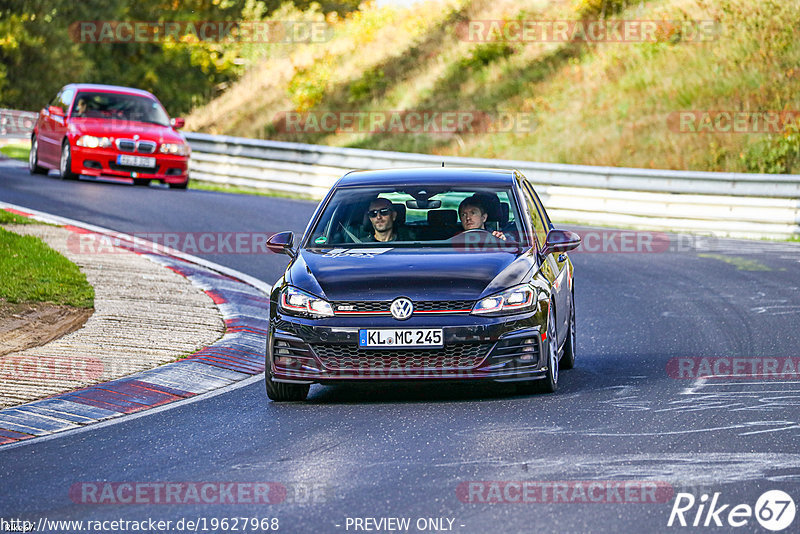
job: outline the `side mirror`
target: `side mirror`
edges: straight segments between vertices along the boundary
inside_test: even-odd
[[[65,113],[63,109],[57,106],[51,105],[47,107],[47,109],[50,114],[55,116],[64,117]]]
[[[553,229],[547,233],[545,245],[541,251],[542,255],[545,255],[556,252],[566,252],[577,248],[581,243],[581,237],[576,233],[570,231]]]
[[[284,253],[293,258],[297,255],[295,253],[292,249],[293,243],[293,232],[287,231],[288,232],[283,232],[272,235],[267,241],[267,248],[271,251],[277,253]]]
[[[170,121],[171,126],[175,129],[179,129],[184,127],[185,125],[185,120],[184,118],[176,117],[177,118],[172,118]]]

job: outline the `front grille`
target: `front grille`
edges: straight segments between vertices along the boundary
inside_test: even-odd
[[[415,304],[415,311],[463,311],[461,310],[471,311],[473,305],[473,301],[457,300],[459,301],[421,301]]]
[[[391,302],[381,301],[340,301],[332,303],[335,311],[362,312],[373,312],[378,313],[380,312],[389,313]]]
[[[117,147],[120,151],[127,152],[133,152],[135,149],[135,142],[131,139],[118,139],[116,142]]]
[[[390,313],[391,301],[338,301],[333,303],[334,311],[338,313],[352,313],[356,312],[363,313],[386,314]],[[472,310],[473,301],[461,300],[454,301],[421,301],[413,302],[414,312],[459,312],[466,313]]]
[[[132,139],[116,139],[116,145],[119,150],[123,152],[132,152],[136,151],[145,154],[151,154],[155,152],[156,146],[156,142],[143,140],[139,141],[136,141]]]
[[[334,370],[363,370],[414,371],[430,369],[471,369],[477,367],[484,359],[491,344],[479,343],[465,344],[467,343],[449,345],[438,349],[420,349],[364,350],[352,345],[312,345],[312,349],[326,368]]]
[[[142,153],[149,154],[155,152],[156,143],[151,141],[139,141],[137,144],[137,152]]]

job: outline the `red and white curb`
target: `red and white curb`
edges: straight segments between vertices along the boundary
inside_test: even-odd
[[[45,222],[61,225],[74,232],[99,234],[114,239],[115,245],[130,249],[184,276],[207,293],[216,303],[225,322],[226,332],[220,340],[182,360],[118,379],[21,405],[0,410],[0,444],[5,448],[63,431],[76,431],[92,424],[164,406],[189,402],[254,382],[264,370],[270,285],[243,273],[176,250],[146,242],[138,238],[93,225],[11,204],[0,201],[0,208]],[[143,246],[148,252],[138,252]]]

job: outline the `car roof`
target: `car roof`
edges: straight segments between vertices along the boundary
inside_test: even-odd
[[[389,169],[381,170],[352,171],[344,175],[337,183],[337,187],[358,186],[414,185],[478,185],[511,186],[514,181],[515,171],[508,169],[453,167],[431,167],[429,168]]]
[[[155,98],[153,94],[147,91],[139,89],[113,85],[79,83],[77,84],[70,84],[64,87],[66,88],[72,88],[78,91],[85,90],[102,92],[123,93]]]

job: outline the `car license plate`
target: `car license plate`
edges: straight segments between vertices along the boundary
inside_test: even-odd
[[[137,167],[141,167],[152,168],[156,166],[156,158],[152,157],[139,156],[131,155],[117,155],[117,164],[121,165]]]
[[[359,346],[366,348],[382,348],[443,347],[443,331],[441,328],[437,329],[359,329]]]

